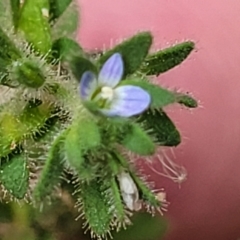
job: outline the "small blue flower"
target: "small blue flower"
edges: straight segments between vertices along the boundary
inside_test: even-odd
[[[118,86],[122,78],[124,69],[122,57],[119,53],[115,53],[107,60],[101,69],[99,73],[98,78],[90,71],[86,71],[82,76],[80,83],[80,96],[83,101],[92,101],[96,103],[100,112],[107,116],[113,116],[128,117],[139,114],[148,108],[151,100],[150,95],[146,91],[141,88],[137,86],[128,85]]]

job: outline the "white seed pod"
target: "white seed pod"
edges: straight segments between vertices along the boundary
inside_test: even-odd
[[[118,176],[118,179],[120,187],[121,194],[124,202],[128,209],[132,211],[137,211],[141,209],[142,205],[141,206],[141,202],[139,199],[139,193],[135,183],[129,174],[125,172],[121,172]]]

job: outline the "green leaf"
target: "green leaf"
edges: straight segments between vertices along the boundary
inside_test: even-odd
[[[52,113],[52,107],[47,103],[42,103],[39,105],[34,107],[30,102],[26,104],[20,102],[19,105],[15,105],[14,108],[19,110],[19,113],[12,114],[9,110],[10,105],[4,106],[3,110],[0,115],[0,157],[7,156],[12,150],[12,145],[17,145],[21,143],[25,139],[30,136],[35,136],[42,127],[45,126],[47,120],[51,117]],[[12,101],[11,104],[16,104],[16,102]]]
[[[157,144],[163,146],[176,146],[181,143],[181,138],[180,134],[174,124],[164,111],[160,110],[148,110],[148,111],[144,113],[140,116],[139,121],[150,135],[154,137]]]
[[[106,52],[100,57],[99,62],[100,66],[102,66],[106,61],[113,53],[117,53],[117,52],[121,54],[124,62],[124,73],[125,77],[126,75],[134,73],[140,66],[144,60],[148,53],[150,47],[152,43],[152,35],[148,32],[143,32],[138,34],[118,45],[112,49]]]
[[[14,156],[7,162],[1,166],[0,175],[0,181],[4,186],[11,194],[13,196],[17,198],[18,199],[23,199],[26,193],[27,193],[29,177],[29,173],[26,160],[25,161],[25,157],[22,153],[22,155],[18,155]]]
[[[153,108],[161,108],[165,106],[176,102],[176,98],[175,93],[156,85],[150,83],[145,81],[139,80],[140,81],[134,80],[124,80],[126,81],[122,81],[120,85],[129,85],[138,86],[145,90],[150,94],[151,98],[151,105],[149,105]]]
[[[11,4],[12,16],[15,29],[16,28],[17,28],[19,18],[20,8],[20,0],[10,0]]]
[[[157,216],[153,217],[147,213],[136,213],[132,218],[132,225],[127,228],[128,229],[123,229],[119,232],[114,232],[113,235],[113,239],[116,240],[151,240],[162,239],[167,230],[167,221],[161,217]]]
[[[52,193],[57,184],[61,183],[61,177],[63,173],[64,167],[64,150],[63,146],[65,135],[67,131],[68,130],[65,130],[58,136],[52,145],[50,149],[43,169],[39,180],[34,190],[34,199],[38,202],[44,201],[44,199]]]
[[[156,209],[160,207],[161,205],[161,203],[157,200],[156,196],[142,179],[135,174],[136,173],[130,172],[130,174],[134,181],[137,186],[138,189],[140,194],[140,199],[142,199],[147,205]]]
[[[40,53],[45,54],[51,49],[52,42],[51,39],[50,27],[48,22],[49,6],[48,0],[25,0],[21,9],[21,11],[19,21],[18,29],[24,32],[24,34],[28,42],[32,43],[35,49],[39,51]]]
[[[120,225],[124,225],[128,219],[128,217],[127,217],[123,202],[122,203],[122,198],[120,193],[118,183],[116,182],[116,178],[114,177],[109,180],[111,191],[108,192],[110,192],[109,201],[110,199],[110,204],[112,207],[112,211],[115,216],[118,223],[120,223]]]
[[[110,223],[112,219],[112,214],[110,210],[109,201],[106,194],[104,194],[104,189],[102,189],[102,182],[93,181],[88,184],[85,184],[87,183],[81,185],[80,194],[80,200],[82,207],[81,209],[83,213],[86,220],[87,224],[90,229],[92,237],[93,236],[100,237],[105,237],[106,235],[110,230]]]
[[[95,170],[94,166],[90,163],[90,156],[88,153],[93,150],[100,146],[101,142],[101,138],[100,134],[99,129],[94,120],[90,118],[86,119],[87,118],[83,118],[77,120],[71,127],[66,137],[65,144],[65,150],[68,164],[74,169],[75,169],[81,179],[90,179],[94,176]]]
[[[193,42],[189,41],[188,42],[184,42],[168,48],[159,51],[149,55],[144,62],[140,69],[141,72],[148,75],[158,75],[165,72],[178,65],[186,59],[192,51],[194,49],[195,45]]]
[[[131,127],[124,137],[121,143],[121,144],[129,150],[140,155],[151,155],[153,154],[155,150],[155,146],[152,140],[143,129],[136,124],[132,123],[131,126]]]
[[[95,66],[92,62],[85,58],[80,56],[74,56],[69,63],[69,66],[73,74],[77,80],[78,81],[80,82],[82,74],[86,71],[92,71],[92,72],[97,74],[97,70]]]
[[[71,39],[64,37],[62,38],[60,38],[53,43],[52,49],[52,53],[55,59],[59,59],[64,62],[71,62],[74,57],[83,56],[83,50],[78,43]]]
[[[75,2],[76,1],[72,1],[67,8],[56,21],[52,27],[51,32],[52,37],[54,40],[63,37],[75,37],[75,34],[79,25],[79,20],[78,7]],[[59,2],[61,1],[63,0],[59,0]],[[65,0],[65,4],[66,2],[66,0]]]
[[[49,0],[50,6],[50,11],[51,21],[55,20],[55,19],[59,18],[59,16],[63,14],[63,13],[67,8],[72,1],[73,0]]]
[[[198,107],[198,103],[197,100],[194,99],[194,98],[187,94],[177,93],[176,96],[177,102],[180,104],[182,104],[189,108],[194,108]]]

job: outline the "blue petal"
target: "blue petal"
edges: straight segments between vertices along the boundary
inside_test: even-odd
[[[123,62],[121,55],[119,53],[115,53],[105,62],[99,74],[98,81],[100,86],[108,86],[112,88],[113,88],[119,83],[122,78],[124,69]]]
[[[80,83],[80,87],[79,91],[80,93],[80,97],[84,100],[90,100],[92,95],[96,89],[97,87],[97,81],[95,76],[92,72],[88,71],[86,71],[82,76]]]
[[[101,111],[104,115],[111,116],[115,116],[128,117],[139,114],[145,110],[149,107],[151,101],[151,97],[150,96],[146,91],[139,87],[135,86],[125,85],[127,86],[123,86],[117,87],[114,91],[114,98],[109,109],[102,109]]]

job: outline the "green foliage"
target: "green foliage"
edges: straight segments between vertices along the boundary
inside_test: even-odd
[[[122,54],[120,55],[122,55],[125,66],[124,73],[125,76],[134,73],[140,66],[144,60],[148,53],[150,47],[152,43],[152,35],[148,32],[144,32],[137,34],[129,39],[118,45],[112,49],[106,52],[100,57],[99,62],[100,66],[102,66],[105,62],[112,54],[117,52]]]
[[[63,131],[55,140],[49,151],[43,171],[36,187],[35,187],[33,195],[36,202],[37,203],[41,202],[45,200],[47,196],[51,195],[51,194],[56,186],[61,182],[61,178],[60,178],[63,174],[64,166],[63,143],[67,131]]]
[[[95,73],[97,72],[97,68],[96,67],[91,61],[81,56],[74,56],[69,63],[70,68],[77,81],[80,81],[82,74],[86,71],[91,71]]]
[[[109,180],[110,182],[110,186],[111,190],[109,195],[110,202],[110,206],[113,206],[113,211],[115,215],[116,220],[115,221],[120,224],[122,223],[126,223],[129,221],[127,215],[126,211],[123,204],[122,205],[122,200],[118,185],[115,178],[114,177]]]
[[[81,192],[79,193],[80,197],[80,204],[82,209],[84,213],[84,218],[86,219],[87,223],[91,230],[91,235],[94,236],[103,237],[104,240],[104,238],[109,231],[110,233],[110,225],[112,218],[112,213],[108,210],[110,209],[109,202],[109,201],[106,194],[104,194],[104,189],[102,189],[102,187],[101,182],[93,181],[89,184],[85,184],[81,185]]]
[[[70,196],[68,202],[74,202],[84,218],[85,225],[91,232],[91,236],[102,240],[113,230],[119,230],[124,226],[129,225],[131,212],[146,208],[153,213],[161,208],[161,203],[156,194],[138,174],[131,157],[133,152],[143,157],[154,154],[156,146],[177,146],[181,140],[179,132],[172,121],[162,109],[171,104],[178,103],[190,108],[197,107],[197,101],[188,94],[171,91],[150,82],[146,75],[162,73],[181,63],[194,48],[193,42],[186,42],[148,55],[153,39],[152,33],[141,32],[126,40],[107,51],[93,57],[72,38],[78,27],[78,9],[74,0],[25,0],[24,2],[17,0],[0,1],[0,19],[2,23],[0,31],[0,86],[1,93],[0,110],[0,185],[4,191],[0,200],[10,200],[5,195],[9,196],[13,199],[26,199],[34,203],[34,206],[44,206],[47,200],[52,201],[56,199],[56,193],[65,192]],[[79,82],[84,72],[91,71],[97,75],[104,63],[115,53],[120,53],[124,63],[124,79],[119,85],[139,86],[151,96],[151,103],[146,111],[134,117],[124,118],[119,116],[108,117],[99,111],[97,98],[102,98],[103,86],[96,86],[96,97],[84,100],[79,97]],[[113,98],[105,101],[118,101],[113,93]],[[152,238],[142,234],[143,239]],[[34,235],[32,230],[29,234],[30,238]],[[112,106],[106,102],[105,108]],[[131,239],[131,231],[128,238]]]
[[[143,73],[147,75],[158,75],[165,72],[178,65],[186,59],[193,50],[195,46],[194,42],[189,41],[188,42],[184,42],[173,46],[166,49],[164,49],[149,55],[145,60],[140,70]]]
[[[72,1],[73,0],[49,0],[50,4],[50,12],[51,20],[55,20],[55,19],[59,18],[60,15],[63,14],[66,9]]]
[[[137,186],[139,190],[141,199],[149,206],[150,206],[157,209],[160,207],[161,207],[161,203],[156,197],[156,196],[150,189],[143,180],[134,173],[132,171],[131,175]]]
[[[95,150],[96,148],[100,146],[101,142],[101,138],[100,134],[99,129],[94,120],[90,118],[87,119],[83,118],[77,120],[71,127],[66,137],[64,146],[66,154],[67,161],[72,168],[75,169],[78,174],[80,179],[88,180],[93,177],[94,167],[91,163],[91,157],[88,153]]]
[[[183,94],[179,93],[180,94],[176,94],[177,102],[184,105],[189,108],[196,108],[198,105],[197,99],[196,101],[194,98],[187,94]]]
[[[154,138],[155,138],[155,142],[159,145],[164,146],[176,146],[181,143],[181,138],[180,134],[174,124],[171,120],[163,110],[149,110],[146,112],[141,116],[140,115],[139,121],[143,126],[144,129]]]
[[[136,124],[134,124],[132,123],[130,128],[129,130],[124,137],[121,143],[125,147],[129,150],[140,155],[151,155],[153,154],[155,150],[155,146],[152,140],[146,133],[143,129]]]
[[[48,23],[49,13],[49,5],[48,0],[34,0],[36,1],[29,0],[25,0],[21,9],[21,11],[18,24],[18,29],[24,32],[24,34],[28,42],[32,43],[33,45],[40,53],[45,54],[51,49],[52,42],[51,37],[50,27]]]
[[[0,169],[0,180],[3,185],[7,191],[9,191],[12,196],[18,199],[22,199],[26,195],[28,188],[29,175],[29,171],[27,167],[27,163],[24,154],[20,154],[18,155],[12,156],[7,162],[1,165]]]
[[[79,45],[78,43],[71,39],[64,37],[62,38],[60,38],[53,43],[52,50],[53,57],[57,59],[61,59],[61,61],[66,62],[71,62],[73,57],[76,56],[76,57],[84,55],[83,54],[83,50]]]

